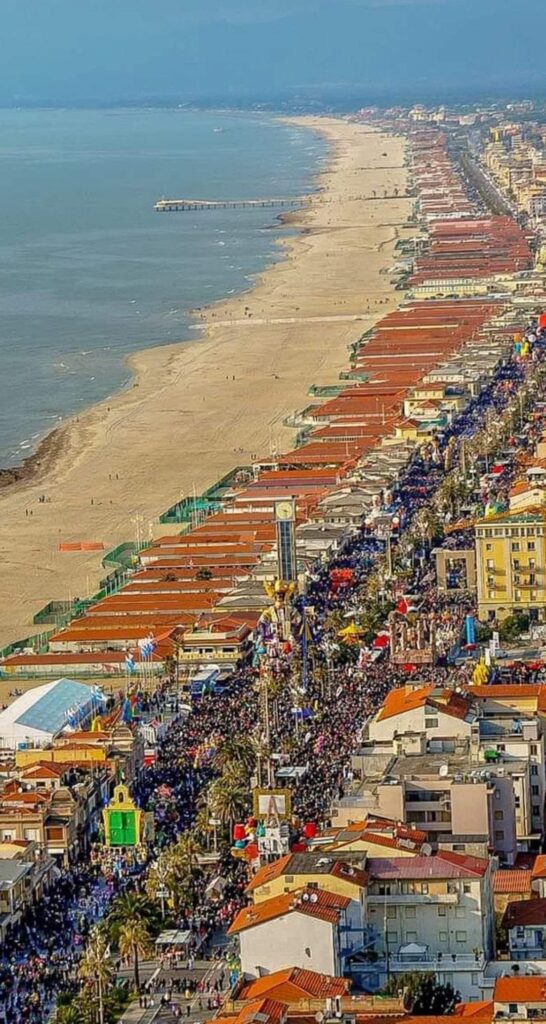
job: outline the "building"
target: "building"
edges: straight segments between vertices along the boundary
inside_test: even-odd
[[[518,976],[509,977],[500,977],[496,979],[494,989],[494,1020],[542,1020],[546,1019],[546,979],[542,976]]]
[[[252,897],[255,904],[290,892],[304,887],[321,889],[328,892],[345,897],[354,902],[361,908],[361,920],[364,912],[367,881],[367,873],[361,868],[365,857],[360,853],[353,854],[351,860],[339,860],[333,855],[319,851],[292,853],[260,868],[251,880],[246,890]]]
[[[440,982],[451,982],[465,1000],[480,998],[484,967],[494,953],[494,913],[490,860],[446,852],[428,857],[370,859],[367,864],[369,876],[368,899],[368,919],[371,947],[379,956],[372,966],[365,961],[352,960],[353,975],[358,971],[360,984],[373,991],[383,987],[389,975],[411,972],[434,972]]]
[[[360,818],[363,812],[399,821],[426,834],[431,849],[442,849],[479,856],[495,853],[503,863],[513,864],[517,851],[516,822],[516,805],[512,772],[526,773],[529,769],[527,762],[513,762],[509,768],[501,764],[487,765],[480,761],[477,748],[474,753],[467,739],[446,743],[447,749],[439,753],[428,749],[426,737],[418,733],[404,735],[386,743],[391,749],[381,753],[379,744],[362,745],[352,758],[355,779],[342,797],[334,802],[332,813],[332,824],[340,826]],[[405,754],[396,751],[405,749],[413,752]]]
[[[4,943],[12,930],[17,927],[26,908],[42,898],[53,882],[55,867],[53,859],[43,852],[36,843],[28,841],[19,841],[11,843],[0,842],[0,942]]]
[[[239,936],[241,970],[253,978],[292,966],[329,975],[344,975],[350,955],[362,947],[362,933],[360,911],[351,899],[319,889],[303,888],[267,899],[240,910],[227,934]]]
[[[546,614],[546,508],[534,507],[518,512],[512,510],[487,517],[478,521],[475,528],[477,571],[478,605],[480,619],[501,619],[520,611],[528,611],[532,618],[543,621]]]
[[[510,903],[507,907],[503,917],[502,924],[507,932],[511,960],[546,960],[546,898],[533,898]]]
[[[103,706],[104,700],[100,691],[85,684],[70,679],[62,678],[27,691],[10,704],[0,715],[0,748],[13,750],[21,746],[34,747],[43,747],[51,743],[53,739],[65,731],[73,731],[91,720]]]
[[[371,720],[368,729],[369,739],[374,742],[391,741],[397,736],[401,736],[407,733],[425,733],[428,740],[443,738],[462,737],[471,738],[472,728],[477,716],[471,697],[442,687],[431,684],[420,688],[404,687],[392,690],[387,695],[381,707]]]

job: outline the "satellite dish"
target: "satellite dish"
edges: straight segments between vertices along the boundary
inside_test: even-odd
[[[447,764],[442,764],[439,769],[439,775],[442,779],[443,778],[447,777],[449,773],[449,765]]]

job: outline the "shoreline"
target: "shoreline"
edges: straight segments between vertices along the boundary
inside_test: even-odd
[[[58,425],[51,428],[38,440],[35,450],[14,465],[0,466],[0,497],[5,489],[37,481],[55,467],[55,460],[61,457],[64,434],[96,408],[119,399],[138,382],[138,367],[131,364],[137,361],[139,354],[174,345],[186,345],[203,338],[206,328],[199,320],[204,311],[209,311],[236,298],[240,298],[253,292],[259,279],[280,261],[288,258],[283,246],[292,236],[284,234],[277,237],[274,241],[279,250],[278,258],[250,276],[246,286],[237,291],[235,296],[223,296],[202,307],[188,308],[186,314],[191,321],[188,327],[188,336],[173,341],[145,345],[124,356],[120,364],[130,372],[129,379],[107,397],[85,406],[79,412],[68,414]],[[323,190],[318,183],[321,177],[329,169],[333,147],[328,141],[328,133],[322,133],[318,127],[312,128],[305,123],[306,117],[301,118],[278,115],[276,119],[288,125],[295,124],[322,135],[328,143],[328,150],[319,167],[312,175],[309,181],[309,190],[301,194],[302,205],[308,197],[318,197]],[[287,227],[297,231],[297,238],[306,234],[306,228],[300,225],[299,218],[305,211],[303,204],[301,209],[280,212],[274,216],[272,223],[265,226],[266,230],[275,231]],[[244,111],[239,111],[240,116],[244,116]]]
[[[5,568],[4,583],[7,611],[0,623],[0,645],[33,633],[32,616],[46,602],[94,593],[103,574],[100,555],[87,553],[67,557],[59,554],[59,541],[83,539],[104,542],[104,553],[121,541],[168,532],[157,524],[157,516],[195,486],[198,492],[254,453],[272,446],[288,447],[295,436],[282,422],[295,408],[305,406],[310,383],[335,383],[340,370],[346,366],[348,346],[400,299],[384,273],[392,261],[393,244],[410,208],[407,198],[370,204],[350,197],[369,194],[377,181],[404,184],[404,140],[339,119],[291,118],[290,122],[325,134],[331,148],[313,181],[316,203],[281,216],[281,225],[299,230],[279,237],[280,258],[255,275],[246,290],[190,313],[198,329],[186,340],[138,350],[126,359],[133,378],[123,390],[63,423],[45,437],[21,466],[0,471],[0,496],[4,526],[0,543]],[[37,507],[41,490],[49,500]],[[319,196],[328,194],[328,206]]]

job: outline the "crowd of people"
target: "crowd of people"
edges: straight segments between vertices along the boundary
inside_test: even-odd
[[[155,816],[155,839],[142,862],[106,881],[99,862],[62,868],[55,883],[39,904],[26,910],[19,929],[3,947],[0,963],[0,1021],[4,1024],[45,1024],[56,994],[74,985],[79,956],[91,926],[105,915],[115,894],[128,887],[140,888],[150,863],[182,834],[194,827],[203,796],[220,769],[213,756],[199,756],[204,749],[210,753],[211,736],[220,744],[225,737],[258,735],[261,721],[260,682],[270,652],[262,642],[260,657],[234,671],[229,692],[200,699],[189,716],[176,715],[158,749],[157,760],[135,781],[132,792],[138,804]],[[408,681],[408,667],[387,662],[385,651],[377,659],[356,657],[345,649],[332,623],[336,611],[358,606],[358,595],[384,551],[384,542],[374,534],[372,525],[350,540],[332,565],[318,567],[311,572],[305,597],[297,597],[292,605],[302,627],[300,638],[284,652],[275,648],[276,669],[287,682],[297,672],[299,678],[296,710],[293,682],[279,689],[270,730],[270,746],[303,770],[294,786],[293,806],[300,833],[305,822],[327,823],[333,798],[342,796],[349,777],[350,756],[367,720],[391,689]],[[499,370],[495,378],[436,441],[415,455],[388,509],[407,527],[441,484],[446,471],[444,454],[448,444],[470,438],[481,428],[490,409],[500,412],[525,378],[529,366],[517,358]],[[208,955],[217,934],[224,932],[245,899],[247,868],[244,861],[232,858],[228,847],[221,847],[215,871],[225,882],[220,898],[209,890],[207,873],[196,875],[192,903],[180,909],[178,925],[191,931],[190,954]],[[422,549],[406,574],[406,592],[418,594],[420,611],[434,616],[448,637],[460,635],[464,617],[473,610],[469,596],[439,595],[429,558],[431,543],[423,536]],[[455,682],[465,670],[452,666],[445,655],[436,666],[418,667],[412,676],[422,682]],[[163,687],[155,696],[146,698],[149,711],[160,715],[167,692]],[[332,587],[332,570],[350,570],[348,585]],[[494,493],[500,499],[511,478],[510,465]]]

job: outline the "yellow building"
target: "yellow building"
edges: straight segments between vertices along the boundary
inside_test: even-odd
[[[272,863],[266,865],[259,870],[248,885],[247,890],[256,904],[291,891],[308,886],[315,887],[362,903],[365,897],[367,882],[367,875],[360,865],[364,860],[364,855],[349,862],[318,852],[292,853],[278,859]]]
[[[475,524],[479,618],[483,620],[496,618],[502,619],[518,611],[529,611],[534,619],[543,621],[546,617],[546,509],[542,507],[531,507],[523,511],[512,510],[481,519]]]

